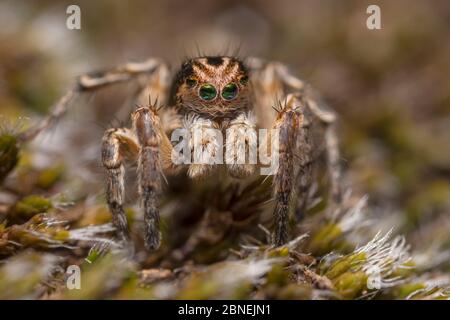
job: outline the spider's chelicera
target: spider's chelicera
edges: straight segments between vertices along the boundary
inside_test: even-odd
[[[291,209],[301,214],[306,207],[307,193],[312,181],[313,168],[321,154],[326,154],[330,185],[330,200],[335,203],[341,200],[339,157],[335,128],[336,114],[325,106],[317,94],[307,85],[289,72],[286,66],[277,62],[266,62],[256,58],[247,59],[245,63],[238,58],[225,56],[209,56],[190,59],[184,62],[178,72],[172,77],[166,64],[160,60],[152,58],[142,63],[130,63],[107,72],[84,75],[55,106],[51,114],[35,127],[28,130],[21,136],[21,140],[30,140],[61,117],[69,104],[76,96],[110,84],[131,80],[143,76],[146,84],[141,91],[142,95],[159,97],[161,105],[150,105],[138,108],[131,115],[133,126],[129,128],[112,128],[105,132],[102,145],[102,162],[107,172],[107,200],[118,235],[125,243],[131,243],[127,222],[123,207],[125,187],[124,178],[126,161],[138,161],[139,191],[144,212],[145,243],[148,250],[160,247],[159,212],[158,205],[162,192],[162,177],[181,174],[196,179],[213,175],[219,170],[225,169],[231,176],[239,178],[253,175],[258,167],[276,164],[276,170],[267,172],[273,175],[274,224],[272,238],[273,245],[284,245],[288,239],[288,220]],[[204,157],[206,151],[209,161],[194,161]],[[224,154],[225,161],[217,160]],[[180,136],[183,143],[178,145]]]

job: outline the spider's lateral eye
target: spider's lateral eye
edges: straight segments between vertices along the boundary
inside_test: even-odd
[[[199,90],[199,95],[201,99],[208,101],[215,99],[217,95],[217,91],[215,87],[213,85],[209,84],[205,84],[201,86]]]
[[[230,100],[234,99],[237,95],[238,91],[238,88],[236,84],[234,83],[228,83],[222,90],[222,97],[226,100]]]
[[[186,80],[186,84],[190,87],[192,88],[193,87],[197,84],[197,80],[193,78],[189,78],[187,79]]]
[[[239,81],[242,85],[244,85],[248,83],[248,78],[249,80],[248,76],[242,76]]]

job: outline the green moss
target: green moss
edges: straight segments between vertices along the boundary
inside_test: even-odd
[[[236,287],[230,299],[234,299],[239,300],[247,299],[251,293],[253,286],[249,283],[243,283],[243,284]]]
[[[101,252],[98,250],[94,248],[92,248],[89,252],[88,256],[85,259],[85,261],[89,263],[93,263],[101,256]]]
[[[273,258],[282,257],[282,258],[290,256],[289,255],[289,248],[285,247],[279,247],[269,251],[268,257]]]
[[[437,180],[439,181],[434,181],[421,188],[419,192],[410,199],[407,204],[407,211],[409,219],[412,224],[419,222],[430,216],[425,213],[431,213],[438,210],[445,210],[450,203],[450,185],[447,181],[441,180]]]
[[[40,283],[48,278],[50,269],[56,261],[54,256],[35,252],[28,251],[19,254],[5,261],[0,267],[0,299],[28,299],[37,297],[36,293],[36,289]]]
[[[333,263],[332,264],[325,273],[325,276],[332,280],[338,277],[344,273],[349,271],[357,265],[365,261],[365,254],[363,253],[359,253],[357,254],[353,254],[343,257],[339,259]]]
[[[220,288],[219,284],[216,282],[211,280],[207,281],[201,277],[193,276],[180,291],[176,299],[189,300],[207,299],[216,295]]]
[[[52,238],[55,240],[59,241],[63,241],[68,239],[70,235],[70,232],[67,230],[58,230],[55,232],[54,233]]]
[[[286,299],[295,300],[300,300],[311,299],[312,295],[312,289],[309,287],[305,285],[301,285],[292,283],[289,283],[282,287],[280,287],[274,298],[279,299],[283,299],[288,300]]]
[[[330,223],[322,227],[318,232],[314,234],[309,244],[309,250],[316,254],[321,255],[325,254],[331,250],[335,244],[336,240],[342,235],[342,231],[338,225]]]
[[[85,263],[81,265],[81,290],[70,290],[66,289],[58,298],[65,299],[98,299],[108,297],[122,284],[129,280],[135,274],[128,264],[123,262],[123,256],[109,254],[98,259],[96,262],[91,264]]]
[[[282,265],[274,265],[270,271],[268,273],[266,277],[268,285],[269,284],[274,284],[278,286],[282,286],[288,283],[289,281],[289,275],[288,273]]]
[[[347,272],[334,279],[333,283],[335,287],[342,296],[346,299],[353,299],[361,295],[366,288],[367,284],[367,275],[363,271],[359,272]]]
[[[48,210],[52,208],[52,203],[50,200],[40,196],[35,195],[31,195],[24,198],[18,202],[11,208],[10,212],[10,216],[15,219],[16,218],[28,220],[35,215],[39,213],[44,213],[48,211]]]
[[[3,181],[13,168],[17,165],[19,157],[18,158],[19,151],[18,142],[16,137],[12,135],[8,134],[1,134],[0,137],[0,183]]]
[[[36,186],[42,189],[47,190],[51,188],[56,182],[60,180],[62,176],[64,171],[64,167],[62,165],[58,165],[53,167],[47,168],[41,171],[37,177]]]
[[[140,300],[153,299],[155,298],[154,293],[153,285],[145,286],[139,283],[139,278],[134,272],[124,283],[116,293],[114,294],[113,299],[124,300]]]
[[[425,284],[421,283],[407,283],[396,287],[392,292],[395,298],[400,299],[404,299],[410,295],[412,293],[418,290],[424,289],[426,287]]]

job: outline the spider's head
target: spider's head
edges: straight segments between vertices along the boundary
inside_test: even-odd
[[[194,112],[207,117],[216,118],[234,117],[238,113],[249,107],[250,103],[250,88],[248,82],[249,77],[247,69],[241,61],[234,57],[216,56],[207,56],[188,60],[183,63],[181,68],[176,77],[173,90],[173,97],[178,107],[188,112]]]

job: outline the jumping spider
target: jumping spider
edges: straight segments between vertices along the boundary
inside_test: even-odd
[[[252,58],[242,61],[235,57],[223,56],[205,56],[186,60],[176,75],[171,77],[168,66],[160,60],[152,58],[142,63],[130,63],[105,72],[82,75],[68,93],[54,106],[52,114],[42,122],[22,135],[22,140],[29,140],[62,116],[71,101],[78,95],[106,85],[138,78],[141,84],[140,96],[158,96],[164,108],[155,104],[137,108],[132,114],[132,128],[115,128],[105,131],[102,147],[102,162],[107,172],[107,200],[119,238],[126,243],[131,243],[123,206],[125,189],[124,180],[124,162],[131,160],[138,162],[139,191],[144,211],[145,233],[145,244],[148,249],[157,249],[160,245],[158,201],[162,191],[162,177],[173,174],[186,174],[191,178],[200,178],[213,174],[219,166],[226,166],[229,174],[235,177],[244,177],[254,174],[256,165],[246,164],[207,165],[203,164],[175,165],[171,158],[173,147],[169,137],[173,130],[179,128],[193,129],[218,128],[222,130],[229,128],[241,129],[274,128],[279,129],[279,167],[273,178],[274,216],[273,245],[283,245],[288,239],[288,215],[291,204],[301,209],[305,207],[304,200],[312,179],[312,168],[321,153],[326,152],[330,184],[330,200],[335,203],[341,200],[339,155],[334,123],[336,119],[335,113],[327,108],[309,86],[291,74],[283,64]],[[216,141],[201,140],[204,148]],[[278,101],[283,102],[276,107]]]

